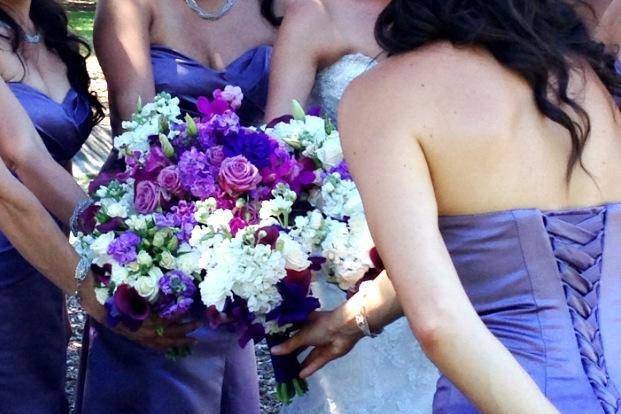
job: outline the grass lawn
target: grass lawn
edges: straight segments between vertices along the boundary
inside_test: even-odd
[[[94,16],[94,11],[68,11],[69,21],[70,26],[72,30],[82,37],[88,40],[88,42],[92,44],[92,32]]]

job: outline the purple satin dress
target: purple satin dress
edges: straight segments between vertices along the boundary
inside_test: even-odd
[[[85,375],[85,385],[82,400],[82,414],[95,414],[124,413],[131,414],[256,414],[260,413],[258,379],[253,344],[243,349],[238,345],[238,336],[231,333],[202,328],[194,335],[200,340],[190,356],[178,361],[168,360],[165,355],[143,348],[98,325],[92,337]],[[271,47],[263,46],[250,50],[237,59],[221,72],[208,68],[174,50],[161,46],[152,46],[151,53],[156,90],[167,92],[180,98],[183,111],[195,115],[195,100],[201,96],[210,96],[214,90],[230,84],[240,86],[245,96],[240,116],[247,125],[262,121],[267,95]]]
[[[462,282],[479,315],[490,330],[511,352],[562,414],[621,414],[621,233],[621,204],[607,206],[558,212],[544,212],[534,209],[517,210],[479,215],[440,218],[440,228]],[[473,414],[478,412],[464,396],[445,378],[440,378],[434,405],[434,414]]]
[[[64,321],[64,294],[27,262],[11,245],[4,235],[0,234],[0,312],[3,316],[0,320],[0,414],[59,414],[68,412],[68,405],[65,393],[66,357],[67,336]],[[27,112],[53,157],[60,162],[68,161],[76,154],[89,135],[91,128],[90,104],[86,98],[71,90],[62,103],[58,103],[30,86],[20,83],[7,83]]]

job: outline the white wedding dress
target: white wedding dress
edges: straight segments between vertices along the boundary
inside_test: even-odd
[[[310,392],[302,397],[296,397],[291,405],[283,407],[280,414],[431,414],[433,397],[439,372],[424,354],[410,330],[406,319],[402,318],[389,326],[377,339],[365,338],[346,356],[329,364],[309,379]],[[339,102],[346,88],[355,78],[374,66],[375,60],[362,54],[345,55],[341,60],[318,74],[312,96],[313,104],[320,105],[327,115],[335,121]],[[336,286],[323,280],[313,283],[313,291],[320,301],[324,310],[336,309],[346,298],[345,293]]]

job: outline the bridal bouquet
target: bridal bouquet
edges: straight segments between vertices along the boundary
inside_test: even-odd
[[[80,216],[81,231],[75,247],[91,259],[98,274],[97,297],[107,307],[109,323],[113,326],[121,322],[131,328],[137,328],[152,315],[175,321],[199,317],[214,327],[225,325],[240,332],[240,345],[244,346],[252,339],[259,341],[266,337],[271,347],[285,340],[295,328],[306,321],[320,303],[310,293],[311,269],[310,251],[292,236],[296,234],[292,226],[296,214],[304,214],[304,209],[296,210],[299,192],[311,185],[316,175],[307,166],[293,157],[281,143],[261,130],[241,126],[237,113],[243,98],[240,88],[229,86],[214,92],[212,99],[200,98],[197,102],[200,118],[182,117],[177,99],[165,94],[158,95],[153,103],[141,105],[114,144],[126,166],[122,172],[101,174],[88,188],[95,203]],[[295,357],[273,357],[279,397],[286,402],[306,391],[306,383],[298,378],[300,367]]]
[[[294,101],[293,116],[276,120],[265,128],[268,133],[278,139],[291,155],[309,170],[314,171],[314,178],[310,184],[307,180],[299,196],[306,201],[310,214],[298,217],[293,231],[307,248],[324,263],[322,267],[329,281],[337,284],[342,289],[349,292],[354,292],[361,282],[376,277],[384,268],[376,250],[365,217],[361,197],[344,160],[338,131],[330,121],[320,117],[316,110],[313,114],[306,114],[298,103]]]

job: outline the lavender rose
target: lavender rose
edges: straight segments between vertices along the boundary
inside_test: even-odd
[[[137,212],[144,214],[152,213],[158,206],[160,195],[160,190],[156,183],[149,181],[143,181],[136,184],[134,204]]]
[[[223,161],[226,157],[224,153],[224,146],[219,145],[209,148],[206,152],[207,157],[211,165],[215,166],[220,167]]]
[[[242,155],[239,155],[234,157],[225,159],[222,163],[218,179],[219,183],[224,191],[230,195],[240,194],[253,189],[261,182],[261,177],[257,168]]]
[[[170,166],[161,170],[158,176],[157,181],[161,188],[174,195],[179,195],[183,192],[183,188],[180,176],[180,170],[175,166]]]

